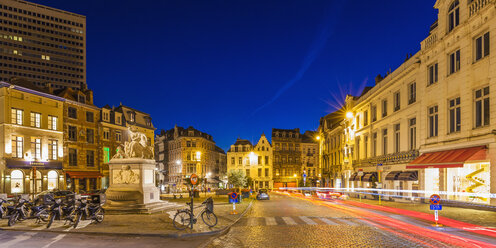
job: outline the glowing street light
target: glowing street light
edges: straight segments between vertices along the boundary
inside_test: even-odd
[[[176,160],[176,164],[179,165],[181,164],[181,161],[180,160]]]
[[[346,114],[346,118],[348,119],[352,119],[354,116],[352,112],[350,111],[349,110]]]
[[[321,138],[322,137],[318,136],[317,135],[316,140],[320,140]]]

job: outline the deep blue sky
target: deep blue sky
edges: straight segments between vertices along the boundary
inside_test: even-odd
[[[65,0],[31,0],[37,3],[85,15],[87,19],[87,76],[89,88],[94,90],[95,104],[99,106],[124,104],[151,114],[155,126],[158,130],[172,128],[175,124],[186,127],[191,125],[212,135],[219,146],[225,150],[238,136],[256,142],[262,132],[269,136],[272,128],[299,128],[303,131],[317,129],[319,118],[334,110],[334,106],[344,99],[346,93],[359,94],[364,85],[373,85],[374,77],[400,65],[408,53],[416,53],[438,13],[433,8],[435,0],[328,1],[290,0],[270,1],[234,0],[214,1],[100,0],[69,1]]]

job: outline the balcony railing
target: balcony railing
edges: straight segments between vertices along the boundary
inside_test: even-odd
[[[417,150],[412,150],[414,151],[401,152],[392,154],[388,154],[374,157],[360,160],[356,161],[353,165],[354,166],[374,166],[380,163],[385,164],[390,164],[407,163],[412,161],[419,156],[419,151]]]
[[[435,33],[433,33],[423,41],[423,44],[422,49],[427,49],[432,46],[432,45],[436,43],[437,39],[437,34]]]
[[[494,1],[495,0],[472,0],[472,1],[469,5],[469,17],[475,16],[474,15],[486,6]]]

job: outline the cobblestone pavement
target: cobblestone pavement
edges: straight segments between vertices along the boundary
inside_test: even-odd
[[[304,200],[283,195],[271,194],[271,201],[257,201],[247,215],[243,218],[225,235],[215,238],[208,247],[219,247],[454,247],[458,246],[477,247],[469,242],[464,242],[468,239],[459,237],[445,229],[437,229],[423,223],[416,222],[401,216],[393,218],[373,212],[357,212],[356,208],[325,202]],[[496,244],[496,239],[481,239],[482,244]]]

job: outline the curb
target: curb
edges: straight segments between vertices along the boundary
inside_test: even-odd
[[[221,235],[223,235],[228,232],[229,232],[230,228],[240,220],[252,206],[254,200],[252,199],[249,205],[237,219],[232,223],[221,230],[216,231],[214,231],[218,233],[213,233],[210,235],[214,235],[216,236],[212,237],[202,245],[198,247],[200,248],[206,248],[213,240]]]
[[[91,232],[83,232],[85,231],[80,232],[62,231],[46,229],[37,230],[29,229],[20,229],[0,228],[1,231],[6,231],[29,232],[53,233],[64,234],[70,234],[87,235],[110,236],[124,236],[147,237],[151,237],[174,238],[183,238],[204,236],[215,235],[222,233],[229,229],[233,225],[239,221],[252,206],[253,199],[248,206],[238,218],[234,222],[227,226],[219,230],[206,232],[192,233],[187,233],[183,234],[179,233],[168,234],[164,234],[156,233],[158,234],[149,233],[145,233],[141,234],[137,233],[113,233]]]

